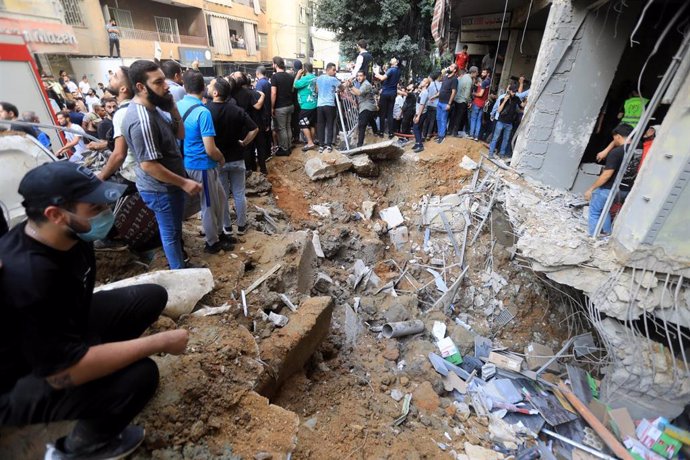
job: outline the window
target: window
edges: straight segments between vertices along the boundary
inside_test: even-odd
[[[262,49],[266,49],[268,46],[268,34],[264,33],[258,33],[258,38],[259,48]]]
[[[63,7],[65,23],[69,25],[80,26],[85,26],[80,6],[81,0],[61,0],[62,7]]]
[[[136,33],[135,35],[131,12],[127,10],[110,7],[108,7],[108,12],[111,19],[115,19],[117,25],[120,31],[120,37],[125,39],[129,38],[132,39],[136,38]]]
[[[306,8],[302,6],[300,6],[299,21],[301,24],[305,24],[307,23],[306,12]]]
[[[158,34],[159,38],[159,41],[163,42],[172,43],[179,43],[180,41],[177,19],[173,19],[166,17],[162,17],[154,16],[155,21]]]

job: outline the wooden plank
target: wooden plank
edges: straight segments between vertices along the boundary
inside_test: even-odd
[[[277,264],[259,278],[253,283],[244,291],[246,296],[250,293],[265,281],[278,270],[281,268],[282,264]]]
[[[632,457],[626,449],[616,438],[591,412],[588,408],[564,383],[560,383],[559,388],[564,395],[575,408],[578,412],[585,420],[596,432],[613,453],[624,460],[632,460]]]

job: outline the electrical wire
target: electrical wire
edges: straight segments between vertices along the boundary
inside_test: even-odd
[[[520,53],[523,54],[523,45],[526,33],[530,15],[532,10],[533,0],[530,0],[530,3],[528,9],[527,16],[525,21],[525,25],[523,31],[520,44]]]
[[[640,42],[635,41],[634,38],[637,32],[640,27],[648,9],[655,0],[649,0],[647,4],[644,7],[641,13],[637,23],[632,32],[630,36],[630,45],[632,48],[635,44],[639,44]]]

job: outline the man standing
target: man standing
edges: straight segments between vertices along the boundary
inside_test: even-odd
[[[243,109],[256,123],[260,118],[260,112],[263,107],[266,96],[261,92],[255,90],[251,87],[251,83],[248,76],[244,73],[240,71],[236,71],[230,77],[236,84],[232,85],[232,96],[239,107]],[[256,149],[253,140],[245,146],[245,151],[244,155],[245,161],[245,170],[248,178],[252,172],[256,170]]]
[[[88,95],[92,88],[91,87],[88,81],[88,79],[87,75],[83,75],[82,80],[78,83],[78,87],[82,95],[84,96]],[[88,108],[88,103],[87,106]]]
[[[209,89],[213,98],[212,102],[208,102],[208,109],[211,113],[216,134],[216,144],[224,156],[225,162],[220,174],[220,178],[226,197],[232,192],[237,220],[237,235],[243,235],[247,229],[247,210],[245,192],[245,180],[246,182],[244,155],[245,146],[250,144],[259,132],[259,128],[249,115],[237,105],[228,102],[234,82],[230,83],[223,79],[215,79]],[[226,231],[231,232],[233,228],[227,198],[223,204],[223,225]]]
[[[161,68],[166,78],[166,82],[170,88],[170,92],[173,96],[174,100],[176,103],[182,100],[186,93],[183,84],[182,69],[179,63],[172,60],[170,60],[161,64]]]
[[[415,115],[413,121],[413,130],[415,138],[415,144],[413,147],[413,151],[420,152],[424,150],[423,143],[423,138],[421,129],[427,116],[428,92],[429,79],[425,78],[420,84],[419,88],[420,90],[419,98],[416,105]]]
[[[375,78],[382,82],[379,102],[380,112],[380,131],[384,132],[384,126],[387,126],[387,131],[390,140],[394,137],[394,122],[393,111],[397,94],[397,88],[401,74],[398,65],[398,61],[395,57],[390,60],[390,67],[385,74],[374,73]]]
[[[106,164],[98,175],[102,180],[106,180],[120,170],[121,175],[127,180],[133,183],[136,181],[136,176],[135,169],[137,162],[136,156],[133,151],[129,148],[123,134],[122,128],[127,109],[134,94],[128,75],[129,68],[125,66],[120,66],[111,76],[109,80],[108,92],[116,95],[119,107],[113,116],[113,124],[112,139],[107,140],[112,144],[110,147],[112,152]]]
[[[365,71],[359,70],[357,74],[357,81],[360,87],[349,86],[349,90],[358,97],[358,108],[359,112],[358,123],[358,138],[357,147],[363,147],[367,126],[371,126],[374,134],[378,133],[375,121],[376,111],[376,105],[374,97],[374,92],[371,83],[367,80]]]
[[[362,39],[357,41],[356,47],[357,45],[358,54],[352,74],[351,78],[357,78],[357,75],[360,70],[364,72],[365,80],[369,81],[369,80],[373,74],[373,56],[366,50],[367,46],[367,42]]]
[[[516,93],[517,88],[514,83],[511,83],[504,94],[495,102],[498,106],[495,116],[492,112],[492,118],[495,118],[496,124],[493,134],[489,150],[489,158],[493,158],[496,150],[498,140],[502,135],[502,140],[500,150],[500,158],[505,159],[508,145],[510,141],[513,124],[517,121],[520,104],[520,99]]]
[[[603,211],[617,174],[622,164],[626,144],[631,149],[629,137],[633,130],[633,126],[626,124],[619,124],[612,132],[613,142],[614,148],[610,151],[606,157],[606,163],[600,175],[591,187],[584,194],[585,199],[590,202],[588,220],[588,234],[594,237],[599,235],[594,235],[597,223]],[[610,214],[606,213],[602,232],[606,235],[610,235],[612,228],[612,224]]]
[[[97,131],[97,137],[102,140],[108,140],[112,138],[113,122],[113,116],[118,107],[117,101],[111,98],[111,99],[106,100],[104,108],[104,114],[101,122],[98,126]]]
[[[649,100],[645,98],[641,97],[637,89],[633,89],[630,94],[629,98],[625,100],[623,110],[617,115],[621,122],[631,126],[636,127],[641,117],[645,107]]]
[[[81,97],[81,94],[78,87],[75,83],[71,81],[69,75],[65,74],[63,78],[63,81],[65,86],[67,90],[74,98],[78,98]]]
[[[469,58],[468,49],[468,45],[463,45],[461,52],[456,55],[455,63],[457,67],[459,75],[461,71],[466,71]]]
[[[97,135],[98,127],[102,121],[102,120],[105,115],[105,110],[100,103],[95,103],[91,111],[85,115],[83,119],[82,126],[85,132],[91,136],[96,137]]]
[[[275,154],[278,156],[288,156],[291,152],[291,116],[294,111],[293,98],[293,76],[285,71],[285,63],[282,57],[276,56],[273,60],[274,73],[271,78],[271,101],[272,113],[278,134],[278,139],[279,147]]]
[[[57,120],[59,125],[70,130],[71,131],[63,131],[67,142],[65,145],[56,152],[56,156],[60,158],[66,153],[74,149],[73,153],[70,157],[70,161],[77,162],[83,160],[83,153],[86,149],[84,142],[84,137],[85,133],[81,126],[72,123],[67,112],[62,111],[57,114]]]
[[[481,75],[482,82],[477,86],[473,96],[471,111],[470,128],[470,137],[476,141],[479,139],[482,123],[483,108],[489,96],[490,76],[490,71],[487,69],[483,69]],[[470,73],[473,79],[476,76],[478,69],[474,66],[470,68]]]
[[[438,134],[437,143],[442,143],[445,139],[448,122],[448,116],[451,106],[451,104],[454,100],[457,89],[456,64],[451,64],[447,70],[439,92],[438,103],[436,114]]]
[[[266,163],[271,154],[272,134],[271,129],[272,107],[271,97],[272,93],[271,84],[265,75],[266,71],[265,66],[258,66],[255,73],[256,79],[255,89],[263,94],[265,98],[260,112],[261,122],[259,125],[259,133],[256,138],[257,154],[260,172],[266,176],[268,173]]]
[[[438,96],[441,86],[441,73],[438,71],[433,71],[429,77],[428,95],[427,110],[427,114],[422,127],[422,135],[427,141],[431,139],[436,127],[436,113],[438,102]]]
[[[99,180],[88,168],[65,162],[49,162],[29,171],[18,185],[28,220],[16,226],[0,240],[0,255],[3,265],[0,275],[0,312],[3,318],[0,328],[0,426],[17,426],[66,420],[78,420],[71,433],[50,445],[45,458],[73,459],[122,458],[136,450],[144,438],[144,429],[129,424],[155,394],[159,379],[156,363],[148,357],[160,353],[183,354],[188,340],[188,332],[180,329],[140,336],[157,319],[167,303],[167,291],[161,286],[148,284],[93,293],[97,268],[91,241],[105,237],[113,224],[114,217],[110,207],[123,193],[125,186]]]
[[[326,67],[326,74],[320,76],[316,79],[316,83],[318,95],[317,104],[317,128],[319,143],[319,154],[325,150],[331,152],[335,137],[334,128],[335,120],[337,112],[335,99],[336,95],[336,90],[341,83],[335,76],[337,66],[333,63],[328,63]]]
[[[317,117],[317,109],[316,78],[313,72],[313,68],[311,63],[305,63],[295,76],[294,87],[297,91],[298,101],[300,108],[299,118],[298,123],[308,143],[302,149],[303,153],[315,148],[314,140]]]
[[[200,72],[193,70],[187,70],[183,77],[186,94],[184,98],[176,104],[184,125],[184,165],[189,178],[202,184],[201,210],[202,224],[206,242],[204,251],[213,254],[217,253],[221,250],[229,251],[234,249],[223,233],[221,228],[223,216],[224,203],[227,199],[221,187],[219,179],[218,166],[223,166],[225,162],[223,155],[216,145],[214,138],[216,134],[212,117],[210,111],[202,104],[201,99],[205,89],[203,76]]]
[[[74,125],[82,126],[83,121],[84,117],[84,113],[80,112],[77,108],[75,101],[67,101],[65,105],[67,109],[69,118]]]
[[[450,125],[455,136],[462,137],[466,137],[466,130],[468,107],[468,103],[470,102],[472,89],[472,78],[463,67],[458,67],[458,72],[457,91],[454,99],[453,116]]]
[[[184,203],[184,192],[194,196],[203,189],[200,183],[187,178],[177,140],[185,137],[184,124],[173,98],[165,81],[165,77],[159,66],[152,61],[138,60],[133,63],[129,70],[129,79],[137,94],[127,108],[123,122],[122,131],[127,143],[137,157],[136,176],[136,185],[144,202],[156,215],[164,251],[171,269],[186,268],[181,244]]]
[[[120,45],[119,41],[120,37],[120,32],[117,26],[115,19],[111,19],[106,26],[107,31],[109,40],[109,54],[111,58],[114,57],[113,52],[114,48],[118,49],[117,50],[117,57],[120,58]]]

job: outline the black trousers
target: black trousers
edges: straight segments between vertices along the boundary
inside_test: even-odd
[[[317,106],[317,137],[319,141],[319,146],[324,147],[330,146],[333,144],[335,127],[335,123],[337,111],[335,106]]]
[[[365,135],[367,126],[371,126],[374,134],[378,133],[378,129],[376,125],[376,111],[364,110],[359,113],[358,120],[358,138],[357,147],[361,147],[364,143]]]
[[[426,118],[423,123],[422,130],[422,136],[425,138],[430,138],[435,130],[436,126],[436,107],[430,106],[427,107]]]
[[[395,94],[391,95],[381,95],[379,101],[379,108],[380,124],[381,132],[385,132],[386,128],[389,135],[393,135],[395,131],[394,128],[394,121],[393,112],[396,96]],[[384,130],[384,126],[386,127]]]
[[[243,153],[243,157],[245,165],[246,170],[251,171],[255,171],[257,166],[256,157],[256,137],[255,140],[245,147]]]
[[[403,112],[403,116],[401,124],[401,128],[400,132],[403,134],[410,134],[412,129],[414,116],[416,115],[414,111]]]
[[[267,174],[266,160],[270,155],[271,146],[272,142],[272,133],[270,129],[266,130],[264,128],[260,128],[260,130],[256,137],[254,142],[256,146],[256,150],[259,169],[262,173]],[[256,170],[255,169],[255,165],[253,165],[252,171]]]
[[[450,134],[455,135],[464,128],[468,119],[468,112],[467,103],[461,103],[453,102],[451,118],[450,125]]]
[[[113,57],[113,49],[116,48],[117,52],[117,58],[121,57],[120,50],[120,44],[119,39],[109,39],[109,51],[110,57]]]
[[[158,385],[159,377],[157,366],[150,358],[144,358],[108,376],[69,389],[55,390],[42,378],[31,375],[21,378],[8,393],[0,395],[0,426],[14,426],[68,420],[79,420],[67,439],[67,445],[71,450],[85,452],[90,447],[106,442],[119,434],[144,407],[153,396]],[[94,294],[89,320],[87,341],[91,345],[129,340],[139,337],[159,316],[167,302],[167,292],[162,286],[150,284],[105,291]]]

